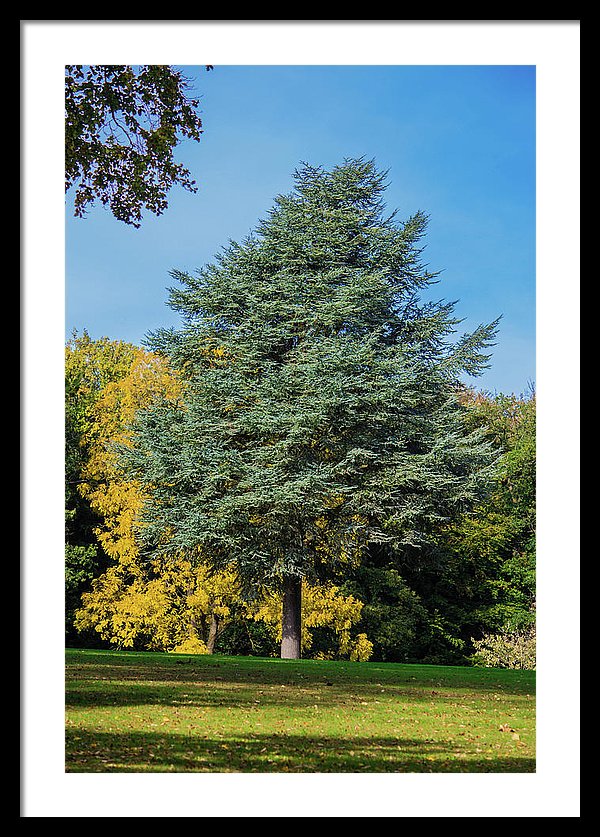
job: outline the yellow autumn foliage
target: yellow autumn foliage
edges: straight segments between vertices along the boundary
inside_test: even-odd
[[[82,595],[82,606],[75,616],[75,624],[79,629],[92,628],[105,640],[118,647],[141,647],[153,650],[193,653],[208,653],[212,625],[217,633],[230,614],[232,603],[239,599],[239,588],[236,575],[230,571],[211,573],[205,565],[194,566],[189,560],[179,558],[144,566],[139,560],[113,566],[93,582],[92,591]]]
[[[127,374],[134,358],[140,350],[131,344],[121,341],[112,341],[107,338],[92,340],[85,330],[80,336],[75,331],[72,338],[65,347],[65,384],[68,408],[71,413],[70,417],[79,433],[87,433],[94,421],[91,415],[91,409],[99,396],[109,382],[118,380]]]
[[[181,392],[181,384],[164,359],[152,353],[136,348],[128,373],[118,380],[108,383],[90,410],[90,424],[84,438],[89,454],[82,472],[83,481],[79,490],[104,521],[96,534],[107,555],[119,562],[128,563],[134,560],[137,553],[133,525],[143,503],[143,496],[138,483],[122,479],[111,444],[128,442],[127,428],[140,408],[147,406],[156,396],[175,400]]]

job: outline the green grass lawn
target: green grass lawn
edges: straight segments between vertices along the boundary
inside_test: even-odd
[[[256,772],[367,773],[390,772],[491,772],[530,773],[535,771],[535,672],[478,668],[241,657],[176,655],[156,653],[68,650],[66,656],[66,772]]]

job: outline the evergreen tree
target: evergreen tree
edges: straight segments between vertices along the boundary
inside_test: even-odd
[[[277,198],[268,216],[243,243],[230,242],[211,264],[191,274],[172,272],[179,284],[170,290],[170,306],[182,315],[182,328],[156,331],[147,338],[152,350],[164,353],[185,382],[179,403],[161,401],[137,415],[133,446],[122,450],[123,462],[150,493],[140,520],[140,536],[153,554],[197,554],[221,568],[233,562],[247,587],[275,587],[283,592],[281,656],[300,656],[301,581],[332,576],[372,541],[395,547],[424,544],[432,527],[466,508],[485,491],[495,454],[480,429],[466,430],[457,388],[463,374],[477,375],[487,364],[497,321],[457,338],[453,303],[420,301],[420,291],[438,280],[419,261],[428,218],[420,211],[402,224],[384,210],[385,177],[370,160],[348,160],[329,171],[305,165],[296,172],[293,192]]]

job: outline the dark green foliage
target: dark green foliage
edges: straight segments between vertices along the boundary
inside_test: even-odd
[[[196,112],[198,100],[186,97],[188,82],[181,72],[170,66],[153,65],[136,68],[126,65],[67,65],[65,76],[65,191],[75,186],[75,215],[81,218],[96,199],[110,208],[115,218],[139,228],[144,208],[159,216],[167,207],[166,194],[175,183],[192,192],[198,191],[188,170],[174,160],[173,152],[182,137],[200,141],[202,123]]]
[[[487,434],[502,451],[496,486],[488,500],[478,505],[473,512],[447,531],[440,541],[440,548],[454,552],[463,567],[471,567],[472,588],[477,594],[471,610],[475,622],[471,635],[477,638],[484,633],[525,628],[534,622],[535,614],[536,436],[536,402],[534,393],[524,396],[475,396],[469,412],[469,422],[487,427]]]
[[[535,399],[533,393],[526,396],[487,395],[464,392],[462,399],[467,408],[465,415],[468,427],[484,427],[486,435],[501,452],[491,495],[471,511],[440,527],[429,544],[418,552],[408,547],[396,551],[371,546],[362,566],[346,583],[345,588],[365,602],[360,628],[375,642],[374,659],[392,659],[424,662],[446,664],[466,664],[473,651],[473,641],[490,634],[529,630],[535,622],[536,577],[535,569]],[[397,633],[398,646],[390,652],[378,637],[379,627],[373,615],[383,613],[381,624],[390,619],[385,629],[388,636],[395,621],[407,622],[416,610],[400,600],[399,591],[408,590],[419,604],[420,623],[418,629]],[[397,604],[403,614],[385,613],[391,595],[389,580],[397,579]]]
[[[82,406],[80,373],[74,374],[72,369],[67,368],[65,387],[65,559],[65,639],[67,645],[97,647],[96,637],[82,637],[73,627],[74,612],[80,605],[80,594],[89,589],[90,581],[106,569],[107,559],[97,542],[94,529],[100,522],[98,517],[91,509],[88,502],[82,498],[77,489],[85,456],[85,452],[81,442],[83,415],[86,409]]]
[[[227,623],[218,639],[218,653],[226,655],[269,657],[279,656],[278,644],[265,624],[241,617],[235,617]]]
[[[173,272],[180,285],[170,290],[170,305],[184,320],[179,330],[160,330],[149,337],[150,348],[164,353],[186,381],[181,403],[158,403],[137,416],[133,448],[122,451],[129,473],[151,489],[151,501],[145,505],[140,533],[149,551],[199,553],[219,567],[234,562],[248,586],[277,585],[284,576],[325,577],[348,565],[349,558],[370,542],[387,543],[390,549],[424,546],[438,526],[467,510],[486,493],[496,456],[482,429],[465,427],[464,407],[457,395],[460,377],[484,369],[497,322],[458,338],[452,303],[419,301],[419,292],[436,280],[419,261],[427,219],[420,211],[403,223],[386,214],[382,198],[386,178],[367,160],[349,160],[329,172],[306,165],[295,173],[295,189],[277,200],[268,216],[242,244],[231,242],[212,263],[192,275]]]
[[[100,639],[98,633],[92,630],[82,632],[75,629],[73,625],[76,610],[81,606],[81,594],[89,590],[91,581],[103,572],[106,568],[108,563],[105,555],[98,545],[91,543],[87,545],[74,545],[67,542],[65,546],[65,642],[68,647],[107,647],[107,644]]]
[[[429,620],[427,610],[416,593],[410,589],[398,571],[392,566],[377,567],[370,566],[366,558],[363,565],[357,569],[352,581],[344,587],[364,603],[359,626],[360,630],[365,632],[374,646],[372,660],[400,662],[413,662],[422,658],[422,652],[430,633]]]

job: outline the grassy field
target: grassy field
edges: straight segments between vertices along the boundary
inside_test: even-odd
[[[195,656],[152,653],[68,650],[66,656],[66,772],[261,772],[331,773],[440,772],[535,773],[535,672],[461,667],[215,656]]]

